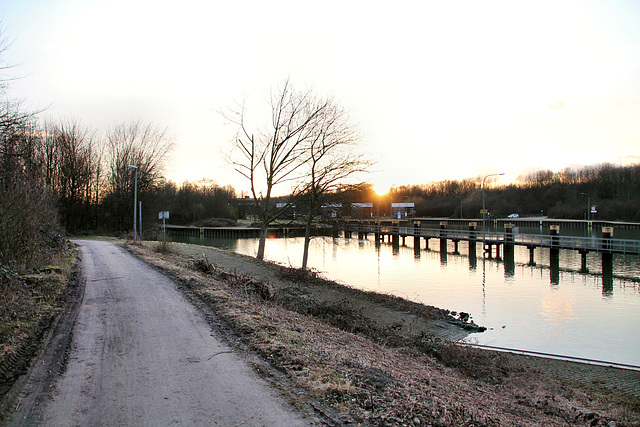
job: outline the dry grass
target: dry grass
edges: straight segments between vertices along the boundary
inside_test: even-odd
[[[76,264],[76,252],[70,245],[65,245],[58,254],[50,257],[52,264],[44,266],[29,274],[19,274],[7,268],[0,268],[0,398],[8,391],[15,381],[27,368],[39,348],[43,334],[64,305],[64,297]]]
[[[8,354],[14,352],[42,327],[41,323],[56,314],[59,308],[59,299],[67,286],[70,273],[76,262],[75,254],[70,252],[64,252],[55,257],[52,265],[44,266],[32,273],[20,275],[7,269],[3,269],[1,273],[0,299],[1,303],[0,308],[0,361]]]
[[[609,403],[606,398],[597,399],[583,390],[559,383],[545,374],[522,367],[504,354],[459,347],[424,330],[419,333],[402,333],[403,327],[388,328],[385,323],[377,324],[367,311],[372,299],[387,315],[394,310],[399,316],[424,312],[440,320],[443,312],[391,297],[376,296],[341,287],[318,279],[315,275],[301,276],[291,272],[283,272],[288,281],[273,284],[274,294],[270,296],[249,285],[252,278],[235,264],[232,271],[207,259],[176,253],[158,254],[144,247],[130,248],[146,261],[167,271],[187,287],[187,291],[211,307],[250,347],[289,378],[295,386],[306,390],[307,399],[319,401],[339,422],[369,425],[463,425],[467,426],[538,425],[542,426],[589,425],[624,425],[640,425],[640,408],[628,403]],[[343,292],[339,299],[320,299],[319,287],[324,287],[328,296]],[[261,263],[262,267],[277,270],[281,267]]]

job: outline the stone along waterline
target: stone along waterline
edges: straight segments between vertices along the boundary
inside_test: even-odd
[[[536,267],[528,265],[529,255],[525,248],[516,248],[514,268],[507,268],[500,260],[469,257],[461,245],[459,254],[453,254],[453,246],[446,252],[423,249],[416,253],[411,245],[395,248],[390,244],[375,245],[375,241],[339,238],[315,238],[310,246],[309,265],[331,279],[362,289],[398,295],[411,300],[455,311],[470,313],[476,323],[488,327],[487,331],[470,335],[465,341],[477,344],[556,354],[640,366],[640,286],[637,260],[617,257],[623,277],[615,276],[612,283],[604,286],[601,274],[580,273],[581,255],[568,251],[560,251],[560,271],[554,274],[542,260],[550,259],[542,250]],[[295,268],[301,265],[303,238],[280,238],[267,241],[266,258]],[[209,245],[253,256],[257,248],[257,239],[201,239],[197,237],[173,236],[174,241]],[[588,271],[601,272],[599,257],[595,254],[587,260]]]

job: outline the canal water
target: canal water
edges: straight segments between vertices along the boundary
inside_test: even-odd
[[[536,249],[535,266],[529,265],[529,251],[523,247],[515,246],[515,265],[507,265],[500,259],[482,257],[482,245],[477,245],[477,257],[470,257],[467,242],[460,242],[457,254],[452,242],[445,251],[440,251],[439,240],[431,240],[429,249],[425,249],[423,240],[419,251],[414,251],[413,238],[407,237],[404,245],[395,248],[386,241],[377,246],[373,239],[317,237],[312,240],[308,264],[328,278],[360,289],[396,295],[411,300],[453,311],[469,313],[477,324],[487,327],[487,331],[470,335],[465,342],[483,345],[640,366],[640,260],[633,256],[613,256],[613,278],[602,277],[601,256],[595,253],[587,255],[588,272],[581,272],[581,257],[576,251],[560,251],[560,270],[550,268],[548,249]],[[266,246],[266,259],[297,268],[301,265],[303,238],[268,239]],[[255,257],[258,239],[207,238],[172,236],[173,241],[208,245]]]

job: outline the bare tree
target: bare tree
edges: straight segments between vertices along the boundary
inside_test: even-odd
[[[271,114],[271,124],[264,130],[247,123],[247,113],[244,103],[237,111],[224,115],[239,127],[235,138],[232,152],[227,159],[237,171],[249,181],[255,207],[260,223],[260,238],[256,257],[260,260],[264,258],[267,227],[282,215],[288,206],[277,208],[272,202],[275,188],[286,184],[290,186],[287,190],[290,196],[295,196],[303,190],[303,166],[308,157],[307,151],[311,140],[316,136],[316,121],[330,105],[326,102],[314,96],[311,91],[301,92],[294,90],[287,79],[280,89],[272,92],[270,100]]]
[[[82,228],[88,229],[90,225],[92,203],[95,207],[94,195],[97,194],[99,184],[100,154],[94,133],[83,127],[77,121],[69,120],[56,124],[47,124],[41,134],[42,143],[40,156],[45,183],[57,196],[60,215],[66,230],[76,231]]]
[[[35,118],[36,113],[24,110],[19,100],[11,99],[6,92],[9,82],[13,79],[6,72],[14,67],[5,64],[4,59],[8,46],[0,28],[0,256],[0,275],[9,270],[26,270],[46,261],[49,251],[52,233],[58,231],[54,199],[41,180],[38,156],[40,138]]]
[[[349,123],[349,117],[345,109],[339,106],[331,99],[326,99],[322,104],[327,106],[314,119],[311,127],[312,131],[306,149],[306,160],[303,167],[306,177],[304,184],[303,200],[305,200],[306,216],[305,237],[303,250],[302,269],[306,271],[312,224],[315,218],[320,213],[321,205],[344,184],[347,179],[352,179],[354,174],[366,171],[373,163],[357,150],[359,136],[354,126]]]
[[[135,121],[128,124],[121,124],[116,126],[107,133],[106,142],[106,151],[108,167],[107,190],[107,203],[110,216],[111,226],[119,230],[125,229],[131,200],[133,199],[133,189],[132,170],[127,166],[132,165],[138,167],[138,192],[144,193],[149,191],[160,182],[164,171],[164,163],[173,147],[173,140],[169,135],[167,129],[162,129],[156,126]]]

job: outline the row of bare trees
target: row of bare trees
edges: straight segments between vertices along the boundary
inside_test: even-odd
[[[165,131],[152,125],[138,122],[116,125],[103,138],[74,121],[41,124],[35,115],[22,112],[12,104],[6,103],[1,106],[2,123],[0,129],[0,232],[1,240],[0,257],[4,263],[18,260],[23,267],[37,263],[35,256],[43,245],[42,239],[63,229],[73,233],[99,229],[111,232],[121,232],[130,228],[133,194],[132,170],[127,165],[138,165],[139,192],[142,196],[153,193],[164,181],[162,175],[163,162],[173,144]]]
[[[580,168],[566,168],[560,171],[540,170],[518,177],[518,181],[504,186],[488,185],[486,189],[486,203],[493,215],[504,216],[515,213],[522,215],[544,215],[555,218],[578,219],[586,219],[590,205],[596,205],[597,218],[608,220],[640,221],[640,164],[623,166],[606,163]],[[418,216],[478,218],[482,206],[482,177],[470,179],[442,181],[419,185],[397,187],[392,189],[384,204],[388,206],[389,200],[414,202]]]
[[[321,207],[333,193],[360,172],[364,172],[372,164],[356,149],[359,138],[355,126],[351,124],[348,112],[333,99],[316,95],[311,90],[299,91],[287,79],[282,86],[272,91],[269,103],[271,117],[268,125],[262,127],[260,122],[249,122],[250,115],[244,103],[236,110],[224,115],[238,127],[233,150],[227,159],[242,176],[248,180],[255,210],[258,215],[261,229],[257,256],[258,260],[264,258],[267,227],[279,218],[294,202],[298,208],[303,206],[306,213],[306,228],[302,268],[306,269],[311,226]],[[273,197],[278,193],[287,195],[288,203],[273,204]]]

